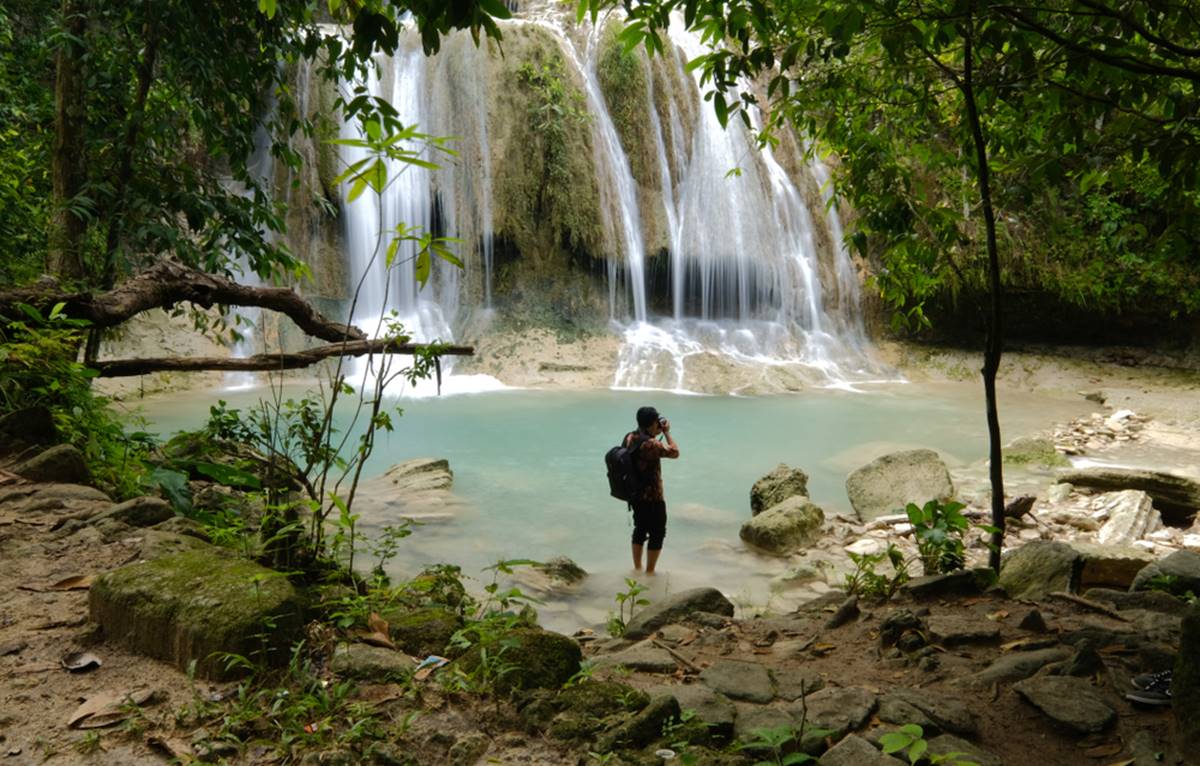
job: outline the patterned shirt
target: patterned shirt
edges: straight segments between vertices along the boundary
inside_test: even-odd
[[[643,485],[641,496],[635,500],[641,502],[660,502],[664,500],[664,493],[661,472],[661,459],[678,457],[678,451],[657,439],[636,431],[626,435],[624,443],[628,448],[635,438],[641,436],[645,439],[634,458],[634,464]]]

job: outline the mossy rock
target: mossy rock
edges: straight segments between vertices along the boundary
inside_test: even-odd
[[[569,637],[537,628],[518,628],[485,643],[488,655],[508,669],[495,680],[495,691],[502,693],[511,693],[519,690],[559,688],[579,671],[582,655],[579,645]],[[455,661],[459,668],[471,675],[480,669],[481,653],[480,646],[476,645]]]
[[[414,610],[394,609],[385,611],[381,615],[389,624],[391,636],[397,647],[412,655],[423,657],[432,654],[444,654],[449,640],[463,625],[463,619],[458,615],[437,607],[427,607]]]
[[[415,606],[438,606],[459,609],[467,607],[473,602],[461,581],[461,569],[455,566],[442,565],[426,569],[412,579],[402,585],[400,589],[402,598]]]
[[[529,695],[521,708],[521,716],[532,731],[545,732],[557,739],[566,740],[591,739],[601,731],[615,727],[648,704],[650,697],[645,693],[621,682],[586,680],[559,691],[538,690]]]
[[[1070,462],[1065,456],[1058,452],[1053,442],[1049,438],[1023,437],[1017,439],[1002,449],[1002,462],[1011,465],[1025,465],[1049,467],[1070,467]]]
[[[140,653],[169,662],[184,670],[195,660],[198,676],[219,679],[237,674],[226,669],[226,654],[239,655],[266,665],[281,665],[288,659],[290,646],[302,636],[301,608],[296,592],[283,574],[208,547],[122,567],[99,577],[89,591],[90,618],[101,626],[106,636]]]

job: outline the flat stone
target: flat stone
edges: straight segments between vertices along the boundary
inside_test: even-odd
[[[652,696],[665,693],[673,695],[678,702],[681,711],[692,711],[697,719],[707,724],[713,734],[721,738],[733,736],[736,708],[728,699],[702,684],[688,684],[657,688],[652,692]]]
[[[824,681],[816,672],[799,668],[790,667],[786,668],[778,668],[772,671],[778,698],[791,702],[798,699],[803,695],[809,695],[825,687]]]
[[[740,741],[752,741],[760,738],[754,732],[758,729],[784,727],[793,728],[796,724],[796,720],[785,710],[774,707],[737,703],[735,707],[737,712],[734,726],[734,737]]]
[[[1118,492],[1108,493],[1097,496],[1092,502],[1093,512],[1102,512],[1107,518],[1097,534],[1097,542],[1103,545],[1129,545],[1155,531],[1161,526],[1162,520],[1158,511],[1153,508],[1150,496],[1141,490],[1126,490]]]
[[[937,642],[946,647],[952,647],[967,644],[981,644],[998,643],[1000,639],[1000,630],[994,623],[973,619],[954,616],[936,616],[928,618],[927,623],[931,637]]]
[[[1178,598],[1160,590],[1128,591],[1103,588],[1094,588],[1084,592],[1084,597],[1092,600],[1110,604],[1118,611],[1139,610],[1154,611],[1174,615],[1180,615],[1187,609],[1187,603]]]
[[[1044,598],[1051,592],[1059,591],[1072,592],[1077,579],[1076,574],[1081,555],[1067,544],[1053,541],[1034,541],[1005,552],[998,582],[1012,599],[1031,599],[1036,600]]]
[[[708,686],[734,700],[741,700],[763,704],[771,701],[775,697],[770,676],[765,667],[759,664],[732,660],[719,660],[700,674],[701,681]]]
[[[964,735],[973,735],[978,732],[975,719],[967,705],[944,695],[922,689],[896,688],[884,694],[880,700],[878,714],[881,721],[897,724],[916,723],[922,726],[928,734],[947,732]],[[904,719],[903,715],[916,710],[916,716]]]
[[[301,637],[301,607],[296,592],[285,576],[246,560],[228,556],[208,545],[201,549],[122,567],[98,577],[89,590],[89,614],[107,637],[145,655],[166,661],[185,671],[193,660],[199,677],[222,678],[230,676],[221,655],[232,652],[268,664],[282,665],[288,661],[290,646]]]
[[[133,527],[151,527],[175,517],[175,512],[171,505],[161,498],[146,496],[134,498],[119,504],[97,517],[96,520],[107,518],[121,522]]]
[[[1052,503],[1061,503],[1067,501],[1074,489],[1072,484],[1064,482],[1059,482],[1050,486],[1047,490],[1047,500]]]
[[[1149,470],[1101,467],[1094,467],[1064,472],[1058,480],[1080,487],[1087,487],[1105,490],[1140,490],[1148,494],[1166,522],[1174,524],[1182,524],[1192,518],[1200,507],[1200,482],[1170,473]]]
[[[864,689],[856,687],[828,687],[806,697],[803,706],[806,711],[807,725],[813,728],[830,730],[829,736],[836,740],[862,726],[876,708],[877,702],[876,695]],[[802,710],[802,703],[798,701],[790,704],[787,709],[795,719],[799,719]]]
[[[963,760],[972,761],[981,766],[1003,766],[1002,760],[994,754],[962,738],[949,734],[942,734],[929,740],[928,753],[939,757],[953,753],[960,753]]]
[[[707,612],[732,617],[734,613],[734,605],[716,588],[697,588],[680,592],[661,601],[651,603],[631,619],[626,627],[625,637],[633,640],[648,638],[652,633],[665,625],[682,621],[696,612]]]
[[[1105,703],[1089,681],[1081,678],[1058,676],[1033,677],[1013,685],[1013,689],[1024,699],[1056,723],[1078,734],[1091,734],[1100,732],[1112,724],[1116,717],[1115,711]]]
[[[993,683],[1014,681],[1028,678],[1045,665],[1070,659],[1072,652],[1067,648],[1062,646],[1032,651],[1017,651],[999,657],[983,670],[958,681],[958,685],[977,687],[988,686]]]
[[[595,665],[602,668],[622,666],[632,671],[650,673],[674,673],[678,668],[678,664],[667,651],[646,643],[642,643],[614,653],[602,655],[596,658]]]
[[[817,763],[821,766],[903,766],[904,762],[883,753],[866,740],[853,734],[844,738],[833,747],[821,756]]]
[[[336,646],[331,662],[331,670],[337,675],[358,680],[374,681],[401,680],[406,679],[413,674],[414,664],[410,658],[395,650],[358,643],[343,643]]]
[[[750,491],[751,515],[756,515],[794,496],[808,496],[807,483],[808,477],[804,471],[781,463],[770,472],[757,480]]]
[[[969,596],[981,594],[992,582],[991,570],[982,570],[970,569],[944,574],[915,577],[902,586],[901,590],[917,600],[929,600],[957,596]]]
[[[92,480],[83,455],[78,448],[71,444],[59,444],[43,451],[31,458],[12,467],[11,472],[31,481],[40,482],[53,482],[75,484],[88,484]]]

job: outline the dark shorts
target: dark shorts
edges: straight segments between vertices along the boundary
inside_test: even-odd
[[[665,535],[667,518],[665,501],[656,502],[645,502],[633,504],[633,517],[634,527],[632,537],[632,545],[642,545],[648,540],[648,550],[661,550]]]

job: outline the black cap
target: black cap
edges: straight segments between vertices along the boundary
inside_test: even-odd
[[[658,412],[653,406],[644,406],[637,410],[636,418],[638,426],[644,429],[661,419]]]

